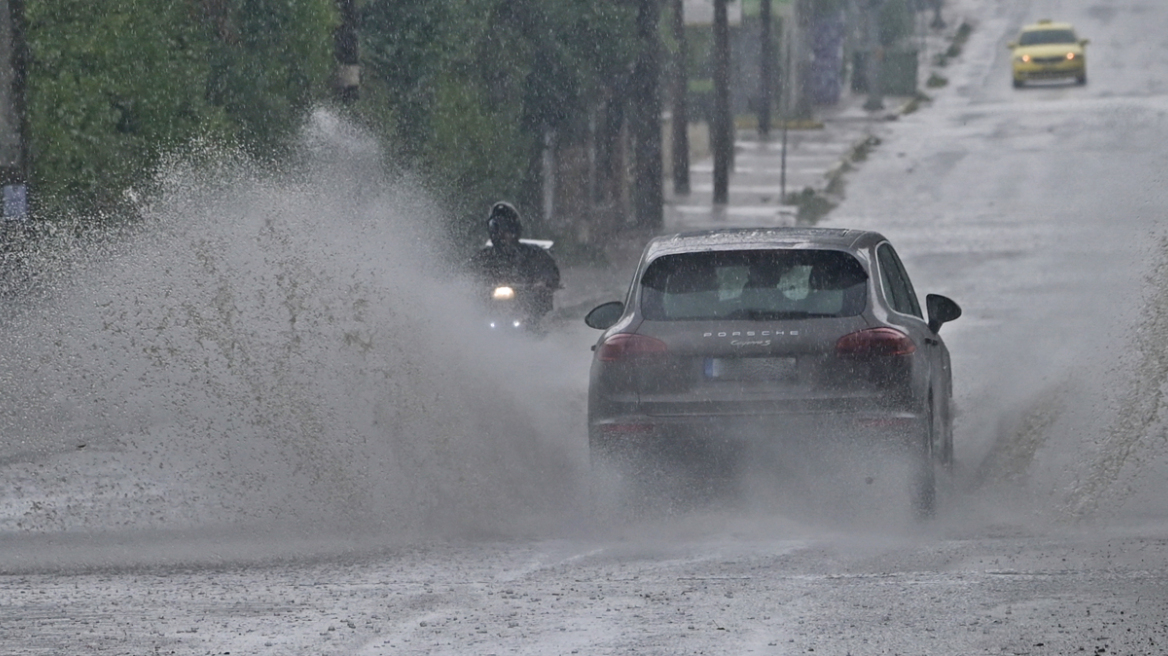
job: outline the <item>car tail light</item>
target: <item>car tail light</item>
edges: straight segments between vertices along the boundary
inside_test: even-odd
[[[1075,54],[1073,53],[1067,53],[1066,57],[1068,60],[1072,60],[1075,59]]]
[[[668,349],[665,343],[654,338],[635,334],[618,333],[605,340],[598,349],[598,358],[602,361],[609,362],[622,360],[649,355],[665,353]]]
[[[838,340],[836,344],[836,352],[838,356],[853,357],[873,357],[906,355],[913,353],[916,349],[914,342],[904,333],[895,329],[883,327],[863,330],[846,335]]]

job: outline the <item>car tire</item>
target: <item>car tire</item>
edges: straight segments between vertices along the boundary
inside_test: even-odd
[[[1022,88],[1024,85],[1024,81],[1020,79],[1015,77],[1014,79],[1013,77],[1013,86],[1015,89]]]
[[[953,414],[950,403],[946,408],[943,416],[939,418],[939,423],[937,427],[938,433],[940,437],[940,462],[941,468],[944,474],[951,477],[955,468],[954,445],[952,425],[952,418]]]
[[[1084,74],[1077,76],[1075,81],[1077,85],[1082,86],[1087,85],[1087,77],[1085,73]]]
[[[935,441],[938,436],[937,423],[938,414],[935,409],[932,397],[930,396],[923,433],[912,449],[911,457],[913,462],[912,483],[912,506],[915,516],[920,520],[929,520],[936,516],[937,495],[936,466],[937,462]]]

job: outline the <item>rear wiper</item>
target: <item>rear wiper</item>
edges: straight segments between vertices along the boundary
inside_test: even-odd
[[[751,320],[789,320],[819,318],[828,318],[835,317],[835,314],[827,313],[818,313],[803,311],[775,311],[756,309],[740,309],[730,313],[724,318],[732,320],[738,319]]]

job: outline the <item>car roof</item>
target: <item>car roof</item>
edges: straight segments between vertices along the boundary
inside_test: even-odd
[[[1045,21],[1040,21],[1036,23],[1028,25],[1022,28],[1023,32],[1046,30],[1074,30],[1072,23]]]
[[[781,248],[795,248],[802,249],[817,248],[856,251],[884,241],[884,237],[877,232],[849,229],[798,227],[778,227],[774,228],[732,228],[685,232],[655,237],[646,245],[645,258],[651,260],[662,255],[701,251]]]

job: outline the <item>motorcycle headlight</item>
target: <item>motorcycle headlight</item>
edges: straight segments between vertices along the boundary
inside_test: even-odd
[[[514,289],[508,286],[501,286],[494,289],[492,296],[493,299],[498,300],[510,300],[514,298],[515,294]]]

